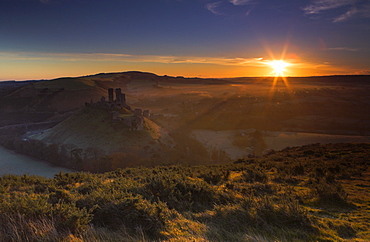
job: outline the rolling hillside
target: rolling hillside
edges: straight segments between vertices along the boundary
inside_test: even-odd
[[[2,99],[2,105],[7,105],[14,110],[21,109],[26,112],[35,111],[43,112],[47,111],[64,112],[74,110],[83,106],[86,100],[97,99],[106,92],[103,88],[98,86],[96,82],[90,80],[86,80],[82,78],[62,78],[53,80],[37,82],[31,84],[23,87]]]
[[[81,149],[85,149],[91,147],[95,147],[104,150],[106,154],[118,153],[134,153],[143,158],[148,158],[156,154],[159,154],[164,147],[169,147],[173,146],[173,142],[164,129],[155,124],[155,123],[144,117],[143,129],[134,131],[129,129],[124,123],[119,120],[113,120],[109,110],[85,107],[67,119],[54,127],[41,133],[32,136],[33,139],[37,139],[49,144],[72,144]],[[122,115],[130,118],[130,112]]]

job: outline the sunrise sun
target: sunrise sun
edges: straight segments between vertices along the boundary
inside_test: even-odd
[[[267,63],[272,69],[275,76],[284,76],[284,72],[286,69],[290,64],[282,60],[274,60]]]

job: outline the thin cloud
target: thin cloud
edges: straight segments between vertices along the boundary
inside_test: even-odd
[[[216,15],[228,15],[226,16],[235,15],[249,15],[250,11],[249,6],[255,3],[255,0],[219,0],[217,1],[212,1],[206,4],[205,7],[208,10],[212,13]]]
[[[234,5],[239,6],[251,4],[251,3],[255,1],[251,0],[230,0],[230,2]]]
[[[344,9],[345,11],[344,13],[337,16],[333,18],[333,23],[342,22],[355,17],[368,18],[370,17],[370,4],[368,1],[358,0],[313,0],[311,4],[303,8],[306,15],[318,15],[330,12],[331,10]]]
[[[181,63],[186,64],[208,64],[223,65],[246,66],[262,66],[264,61],[262,57],[244,58],[203,57],[181,56],[167,56],[145,55],[132,55],[120,54],[98,53],[92,53],[88,54],[84,53],[46,53],[24,52],[0,52],[0,60],[11,60],[32,61],[36,60],[70,62],[138,62],[142,62],[172,64],[170,63],[177,64]]]
[[[306,14],[318,14],[322,12],[323,11],[334,9],[345,6],[352,5],[358,2],[358,0],[315,0],[314,2],[309,5],[303,8]]]
[[[324,50],[329,51],[350,51],[354,52],[355,51],[359,51],[359,49],[347,47],[336,47],[332,48],[328,48]]]
[[[345,13],[337,17],[332,21],[335,22],[341,22],[346,20],[354,16],[358,13],[358,11],[356,7],[353,7]]]
[[[210,3],[206,4],[206,9],[210,11],[212,13],[216,15],[223,15],[223,14],[219,9],[219,8],[222,3],[222,1],[217,1],[219,2]]]
[[[370,75],[370,70],[361,70],[363,71],[359,71],[354,74],[361,75]]]

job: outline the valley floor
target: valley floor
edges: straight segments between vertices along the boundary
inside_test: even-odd
[[[255,129],[251,129],[247,130],[223,130],[219,131],[207,130],[196,130],[192,131],[192,135],[199,141],[209,150],[213,148],[220,150],[225,151],[232,160],[241,159],[247,157],[254,152],[252,145],[253,136],[256,131]],[[294,132],[281,132],[261,131],[263,142],[265,143],[263,153],[265,153],[271,150],[280,150],[288,147],[299,146],[318,143],[322,144],[337,143],[357,143],[370,142],[370,136],[343,135],[339,135],[316,133]],[[245,144],[238,144],[237,139],[243,139]]]

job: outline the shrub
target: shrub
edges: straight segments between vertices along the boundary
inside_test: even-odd
[[[292,175],[304,175],[305,171],[305,169],[303,165],[301,164],[297,165],[296,165],[292,167]]]
[[[252,170],[250,168],[243,172],[243,180],[246,180],[244,181],[252,183],[257,182],[265,183],[268,181],[268,177],[266,173],[260,169],[254,169]]]
[[[311,223],[309,219],[306,211],[299,205],[299,201],[292,198],[288,196],[283,195],[276,198],[276,202],[272,200],[271,197],[265,196],[257,201],[258,205],[256,205],[256,213],[257,219],[261,225],[267,224],[272,225],[279,227],[300,227],[311,228]]]
[[[172,208],[181,211],[189,210],[198,211],[212,207],[216,203],[222,201],[222,195],[217,192],[211,185],[200,179],[191,179],[191,178],[179,175],[163,175],[152,177],[145,187],[144,196],[153,201],[156,197],[167,204],[169,208]]]
[[[104,203],[101,202],[94,212],[93,224],[115,230],[125,227],[133,232],[139,228],[146,232],[150,236],[154,238],[160,237],[160,233],[164,228],[166,221],[171,213],[168,209],[165,204],[160,202],[152,203],[141,197],[127,194],[126,196],[117,200],[107,201]]]
[[[307,181],[307,185],[310,189],[311,191],[310,195],[320,204],[325,205],[347,206],[351,206],[350,205],[347,201],[348,194],[347,194],[343,188],[340,183],[334,181],[326,182],[329,180],[325,178],[320,178],[322,179],[310,179]]]
[[[202,179],[206,182],[210,184],[216,185],[222,181],[223,181],[227,180],[230,174],[230,172],[228,171],[224,171],[216,170],[216,169],[213,171],[208,171],[204,173],[199,175],[198,177]]]
[[[77,208],[74,203],[66,203],[60,202],[55,204],[49,203],[49,199],[48,195],[42,194],[33,194],[29,195],[23,194],[13,194],[12,196],[8,196],[1,201],[0,208],[0,213],[7,214],[10,216],[14,216],[17,214],[21,214],[24,219],[29,220],[37,220],[41,219],[54,220],[53,224],[55,225],[56,229],[68,232],[80,232],[85,230],[92,218],[90,212],[84,208]]]
[[[77,233],[82,232],[86,230],[93,217],[92,212],[95,208],[88,210],[85,208],[80,208],[76,207],[76,204],[72,203],[68,204],[64,203],[57,203],[53,208],[51,215],[56,222],[56,228],[63,231],[68,231],[73,233]]]

